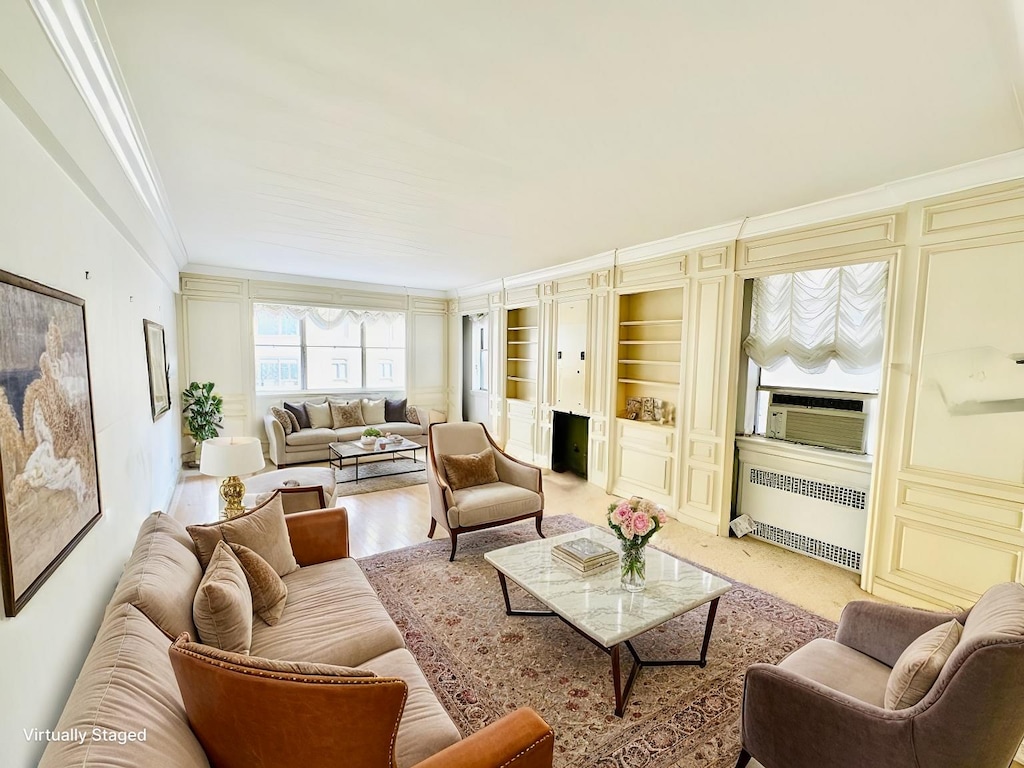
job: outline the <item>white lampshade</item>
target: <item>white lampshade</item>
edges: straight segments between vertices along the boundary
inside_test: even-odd
[[[217,437],[203,441],[201,451],[200,470],[202,474],[218,477],[238,476],[255,472],[263,468],[265,464],[260,440],[255,437]]]

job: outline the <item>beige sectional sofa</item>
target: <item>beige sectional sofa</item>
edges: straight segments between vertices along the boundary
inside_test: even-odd
[[[145,766],[149,768],[207,768],[212,764],[190,725],[169,657],[172,639],[184,632],[198,637],[192,616],[194,597],[203,574],[191,538],[180,523],[159,512],[144,521],[132,554],[107,609],[94,644],[55,730],[82,735],[83,739],[48,743],[40,768],[67,768],[85,766]],[[383,743],[384,755],[393,747],[394,761],[380,768],[475,766],[550,767],[551,731],[532,710],[519,710],[464,740],[436,698],[396,627],[354,560],[348,557],[347,518],[344,508],[286,515],[292,550],[301,568],[283,577],[289,591],[283,614],[275,627],[254,620],[251,655],[275,659],[359,667],[406,684],[407,695],[391,733],[393,744]],[[356,758],[365,735],[345,730],[345,711],[321,713],[338,727],[339,754],[323,754],[323,766],[365,765]],[[103,733],[136,734],[120,739],[104,740]],[[284,732],[302,733],[302,729],[285,726]]]
[[[398,434],[425,445],[427,429],[431,421],[444,421],[444,413],[417,406],[409,406],[409,410],[415,413],[420,423],[408,421],[364,421],[364,425],[344,427],[306,427],[287,435],[282,424],[268,411],[264,419],[269,448],[268,453],[270,460],[279,468],[292,464],[325,460],[330,459],[328,445],[333,442],[358,440],[365,428],[372,426],[384,432]],[[335,398],[318,397],[299,401],[321,405]]]

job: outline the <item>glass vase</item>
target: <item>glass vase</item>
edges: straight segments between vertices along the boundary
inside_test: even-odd
[[[639,592],[645,589],[645,569],[646,565],[645,554],[645,546],[640,543],[621,541],[621,587],[629,592]]]

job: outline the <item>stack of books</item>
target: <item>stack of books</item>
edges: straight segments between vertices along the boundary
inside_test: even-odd
[[[553,557],[583,573],[590,572],[618,561],[618,555],[616,551],[602,544],[586,538],[579,538],[557,545],[551,549]]]

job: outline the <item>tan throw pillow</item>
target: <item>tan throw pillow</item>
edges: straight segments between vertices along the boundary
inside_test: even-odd
[[[937,679],[943,667],[959,641],[963,627],[954,619],[923,634],[910,644],[900,656],[893,668],[886,687],[884,702],[886,709],[905,709],[913,706],[923,699]]]
[[[271,416],[280,423],[284,431],[285,435],[291,434],[294,430],[292,422],[293,417],[288,412],[281,408],[275,406],[270,408]]]
[[[306,403],[306,411],[312,428],[333,428],[333,423],[330,403],[326,403],[319,404]]]
[[[299,569],[292,551],[281,497],[278,493],[260,507],[231,519],[205,525],[194,525],[187,528],[195,544],[197,556],[205,569],[208,565],[218,542],[237,543],[249,548],[261,556],[280,577]]]
[[[415,406],[409,405],[406,409],[406,421],[409,423],[420,424],[418,412]]]
[[[330,404],[330,409],[333,420],[333,428],[337,429],[349,427],[365,426],[361,406],[358,402],[344,405],[334,404]]]
[[[253,609],[266,624],[273,626],[277,624],[285,607],[287,595],[287,588],[283,581],[265,560],[253,550],[240,544],[231,543],[230,549],[240,564],[247,581],[251,595]]]
[[[193,619],[200,638],[206,644],[224,650],[242,654],[248,654],[252,639],[253,602],[243,569],[224,542],[219,541],[193,600]]]
[[[372,425],[381,424],[385,423],[385,398],[374,400],[365,399],[361,400],[362,417],[365,424]]]
[[[487,448],[477,454],[463,455],[442,455],[441,458],[449,484],[453,490],[499,482],[493,453],[491,448]]]
[[[298,432],[300,429],[296,415],[288,410],[284,410],[288,418],[292,428],[292,432]]]

